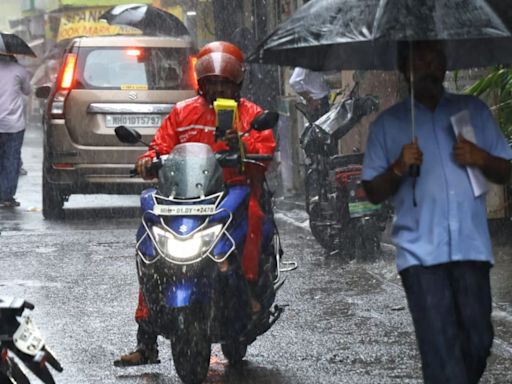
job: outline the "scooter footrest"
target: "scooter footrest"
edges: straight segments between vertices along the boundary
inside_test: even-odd
[[[280,305],[275,304],[273,308],[269,311],[270,315],[269,324],[269,328],[279,319],[281,315],[284,311],[284,307],[278,306]]]

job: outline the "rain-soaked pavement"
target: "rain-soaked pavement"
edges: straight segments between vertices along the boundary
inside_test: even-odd
[[[137,294],[137,282],[133,255],[137,197],[73,197],[69,204],[66,221],[50,222],[43,220],[40,210],[41,134],[37,127],[27,132],[23,156],[28,175],[21,178],[18,196],[23,206],[13,211],[0,210],[0,295],[23,296],[37,305],[32,315],[64,367],[64,372],[56,375],[57,383],[75,384],[112,383],[180,383],[170,360],[169,341],[159,339],[162,364],[144,367],[121,369],[111,366],[114,358],[134,347],[136,329],[133,315]],[[412,326],[403,292],[393,264],[392,246],[385,246],[382,255],[373,262],[345,262],[336,257],[326,256],[308,231],[304,213],[299,210],[290,211],[283,209],[278,214],[286,257],[299,262],[299,269],[289,275],[288,280],[278,295],[278,303],[288,305],[284,314],[274,327],[249,347],[244,370],[230,370],[218,346],[213,347],[208,383],[252,383],[256,384],[339,383],[377,384],[394,383],[421,383],[421,375]],[[512,383],[512,268],[509,236],[502,232],[496,238],[497,266],[493,269],[494,313],[496,340],[483,383]],[[106,210],[97,207],[115,204],[117,208]]]

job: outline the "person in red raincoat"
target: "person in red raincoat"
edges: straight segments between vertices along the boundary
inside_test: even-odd
[[[198,96],[178,103],[176,105],[155,134],[150,146],[157,149],[160,154],[167,154],[178,144],[188,142],[199,142],[209,144],[215,152],[238,146],[238,132],[245,132],[249,130],[251,121],[263,111],[259,106],[239,96],[244,74],[244,58],[242,52],[235,45],[225,42],[219,41],[205,45],[198,54],[195,69],[198,82]],[[243,174],[236,169],[224,169],[224,179],[229,184],[248,183],[252,189],[249,200],[248,231],[242,257],[242,269],[250,287],[257,282],[259,275],[259,262],[264,214],[260,205],[264,168],[253,166],[247,166]],[[135,316],[138,325],[136,350],[121,357],[113,363],[117,366],[129,366],[145,364],[158,363],[157,334],[153,331],[149,317],[149,310],[141,291],[139,289],[139,298]],[[218,98],[235,99],[238,104],[238,120],[234,123],[235,128],[227,132],[224,141],[215,141],[216,119],[213,103]],[[252,130],[241,138],[246,153],[257,154],[273,154],[276,146],[271,129],[260,132]],[[135,164],[138,172],[144,179],[151,179],[155,176],[147,173],[152,160],[156,155],[155,150],[151,149],[140,157]],[[252,297],[251,302],[252,311],[256,313],[262,308],[260,304]]]

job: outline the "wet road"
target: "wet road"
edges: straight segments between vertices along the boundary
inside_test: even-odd
[[[0,210],[0,295],[23,296],[37,305],[33,317],[64,367],[64,373],[56,375],[57,382],[70,384],[117,383],[137,384],[180,383],[172,365],[168,340],[159,338],[161,365],[123,369],[112,367],[112,359],[134,347],[136,329],[133,314],[136,302],[137,286],[133,253],[137,197],[117,197],[72,198],[67,208],[67,220],[58,222],[48,222],[42,219],[40,208],[40,174],[41,154],[39,132],[33,131],[27,135],[23,158],[30,175],[20,179],[19,198],[23,205],[15,211]],[[337,383],[421,383],[421,376],[412,327],[405,300],[393,263],[392,248],[388,246],[377,261],[370,263],[348,262],[325,255],[301,222],[304,218],[303,212],[281,212],[278,216],[286,257],[299,263],[299,269],[291,274],[278,296],[278,303],[288,305],[284,314],[274,327],[249,347],[244,370],[231,371],[218,346],[213,347],[211,366],[207,383],[252,383],[256,384]],[[512,383],[512,342],[511,289],[510,248],[505,241],[497,242],[496,253],[498,261],[493,273],[495,296],[494,318],[497,335],[492,355],[483,383]],[[106,211],[98,207],[114,203],[119,207]]]

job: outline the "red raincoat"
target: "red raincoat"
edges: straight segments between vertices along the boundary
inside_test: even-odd
[[[167,154],[178,144],[188,142],[199,142],[209,144],[214,151],[229,149],[223,141],[215,142],[216,116],[214,110],[201,95],[196,97],[180,102],[176,105],[157,131],[151,143],[162,155]],[[264,171],[261,167],[248,165],[243,175],[236,169],[228,168],[224,169],[224,177],[227,183],[248,183],[251,187],[251,193],[249,201],[248,224],[248,230],[242,258],[242,269],[247,280],[252,282],[257,281],[259,274],[259,260],[262,236],[262,229],[264,216],[260,204],[263,175]],[[242,138],[248,154],[273,154],[276,146],[271,129],[260,132],[252,130]],[[238,121],[235,125],[239,132],[244,132],[249,129],[251,121],[262,112],[261,108],[255,104],[242,98],[238,105]],[[139,302],[135,316],[136,320],[147,319],[148,311],[141,294],[139,294]],[[150,150],[140,157],[155,157],[155,150]]]

